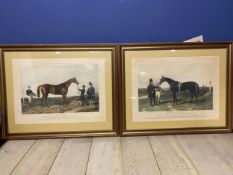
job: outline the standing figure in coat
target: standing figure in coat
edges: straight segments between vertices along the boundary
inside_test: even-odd
[[[89,101],[89,105],[92,104],[94,104],[95,92],[95,88],[94,88],[92,83],[90,82],[89,81],[89,86],[87,92],[87,97]]]
[[[147,88],[147,92],[149,100],[151,106],[154,106],[155,104],[155,87],[153,83],[153,80],[151,79],[149,79],[149,84]]]
[[[85,84],[84,86],[83,84],[82,89],[77,89],[81,92],[80,96],[80,99],[82,107],[84,104],[85,106]]]
[[[29,96],[29,105],[33,104],[32,103],[33,97],[37,95],[31,90],[31,86],[28,86],[28,89],[26,91],[26,95]]]

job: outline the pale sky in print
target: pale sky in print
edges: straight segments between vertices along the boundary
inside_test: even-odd
[[[213,57],[178,57],[158,58],[154,58],[138,59],[141,61],[135,61],[135,69],[137,74],[138,80],[138,87],[140,88],[147,87],[149,83],[149,78],[152,78],[155,83],[159,82],[162,75],[163,76],[168,77],[174,80],[181,82],[189,81],[193,81],[197,82],[200,86],[204,86],[202,85],[209,86],[211,80],[212,84],[216,83],[218,66],[218,57],[211,56]],[[162,86],[164,87],[168,87],[168,83],[163,83]]]
[[[93,83],[93,87],[98,91],[98,80],[99,71],[98,64],[85,62],[76,61],[74,60],[70,62],[66,59],[66,62],[60,61],[56,61],[44,62],[38,61],[34,59],[33,61],[27,60],[21,60],[17,65],[20,69],[19,73],[21,74],[21,87],[22,93],[25,97],[25,92],[28,86],[31,86],[32,91],[36,94],[37,87],[42,84],[52,84],[56,85],[64,82],[76,76],[79,86],[80,90],[84,84],[87,90],[89,81]],[[77,88],[78,88],[76,84],[72,83],[70,87],[67,96],[75,96],[79,94]],[[55,96],[50,94],[49,96]]]

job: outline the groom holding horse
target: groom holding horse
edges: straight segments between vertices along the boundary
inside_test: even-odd
[[[153,81],[150,77],[149,82],[149,84],[147,88],[147,92],[151,107],[152,106],[156,105],[155,104],[155,87],[153,83]]]
[[[154,86],[153,79],[150,78],[149,80],[149,84],[147,88],[147,92],[151,107],[152,106],[156,105],[154,104],[159,104],[160,102],[160,96],[161,88],[159,83],[158,83],[155,85]]]

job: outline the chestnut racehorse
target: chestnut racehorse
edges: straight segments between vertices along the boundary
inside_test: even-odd
[[[71,84],[71,83],[75,83],[75,84],[79,85],[79,83],[75,77],[73,78],[72,78],[68,80],[63,83],[56,85],[47,84],[39,85],[37,89],[37,96],[40,97],[40,92],[42,93],[41,104],[42,107],[42,102],[44,98],[45,100],[45,104],[47,107],[47,102],[48,94],[50,93],[56,95],[62,95],[64,104],[66,104],[66,98],[68,91],[68,89]]]

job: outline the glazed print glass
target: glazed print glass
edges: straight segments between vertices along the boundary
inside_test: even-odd
[[[115,100],[115,93],[114,80],[115,73],[113,69],[115,58],[115,51],[114,47],[101,47],[99,48],[92,47],[88,48],[70,48],[47,49],[37,48],[23,50],[19,48],[14,51],[10,48],[3,50],[3,63],[4,68],[6,99],[6,111],[7,113],[6,124],[8,135],[20,134],[39,135],[57,134],[82,135],[115,134],[116,129],[114,116]]]
[[[122,53],[123,53],[122,59],[124,72],[123,75],[125,89],[124,98],[125,105],[124,112],[124,127],[126,132],[153,131],[185,132],[185,130],[194,132],[206,129],[221,129],[230,127],[229,107],[230,91],[229,83],[230,85],[230,68],[229,45],[222,46],[211,48],[212,45],[184,44],[178,45],[153,46],[129,47],[123,47]]]

